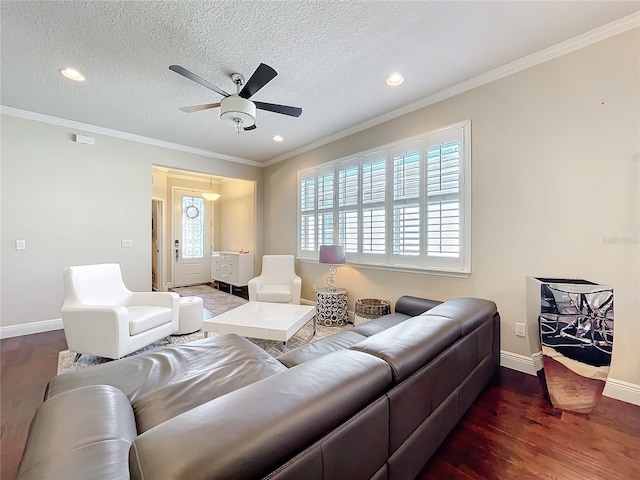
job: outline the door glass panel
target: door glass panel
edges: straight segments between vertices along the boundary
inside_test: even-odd
[[[204,199],[200,197],[194,197],[184,195],[182,203],[182,259],[189,259],[204,258]]]

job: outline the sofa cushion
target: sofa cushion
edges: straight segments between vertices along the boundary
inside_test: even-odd
[[[305,345],[299,347],[283,354],[276,358],[287,367],[291,367],[319,357],[331,352],[347,348],[366,338],[365,336],[356,333],[352,330],[337,333]]]
[[[405,314],[399,313],[394,313],[385,315],[377,319],[366,322],[352,329],[352,331],[366,337],[376,334],[388,328],[396,325],[411,317]]]
[[[257,294],[257,301],[264,302],[284,303],[288,303],[292,301],[292,296],[291,285],[265,285],[260,288]]]
[[[392,380],[389,366],[379,358],[349,350],[340,350],[302,364],[211,401],[170,420],[140,435],[134,441],[129,455],[131,479],[170,478],[227,478],[240,479],[261,478],[268,474],[361,410],[386,391]]]
[[[400,324],[389,328],[354,345],[349,349],[360,351],[383,359],[388,362],[392,369],[396,383],[400,382],[433,359],[461,336],[461,326],[455,321],[448,318],[433,316],[418,316],[406,320]]]
[[[169,308],[154,306],[129,306],[127,309],[129,316],[129,335],[133,336],[172,321],[172,310]]]
[[[127,478],[128,473],[127,464],[128,452],[132,441],[137,435],[133,411],[127,397],[116,388],[105,385],[95,385],[68,391],[46,401],[39,407],[31,423],[28,437],[18,475],[18,479],[41,478],[69,478],[70,472],[82,472],[82,478]]]
[[[134,408],[138,431],[142,432],[166,420],[219,396],[285,370],[285,366],[254,344],[238,335],[228,334],[188,343],[164,348],[92,367],[60,375],[50,381],[46,397],[51,398],[66,391],[86,385],[112,385],[127,395]]]
[[[213,399],[268,377],[285,370],[284,366],[267,354],[268,359],[262,355],[249,355],[243,358],[236,358],[232,360],[212,363],[210,368],[197,372],[192,375],[166,383],[143,395],[137,395],[132,404],[136,418],[136,422],[139,434],[165,421]]]
[[[460,325],[462,335],[465,335],[477,328],[489,318],[493,318],[497,313],[497,307],[495,303],[489,300],[466,297],[460,297],[445,302],[422,314],[422,316],[430,316],[432,315],[449,318],[455,321]]]

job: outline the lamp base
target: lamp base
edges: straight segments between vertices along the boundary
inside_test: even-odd
[[[329,275],[327,279],[328,290],[331,292],[335,291],[334,284],[334,277],[337,272],[337,267],[333,264],[332,263],[329,269]]]

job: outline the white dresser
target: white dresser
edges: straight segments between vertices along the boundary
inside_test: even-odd
[[[230,285],[231,291],[233,286],[246,286],[250,279],[254,277],[254,253],[244,253],[221,251],[212,253],[211,264],[211,279],[226,283]]]

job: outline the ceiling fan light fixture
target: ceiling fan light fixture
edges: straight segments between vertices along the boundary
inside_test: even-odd
[[[221,110],[220,117],[222,121],[234,127],[239,132],[241,129],[253,126],[255,124],[256,110],[255,104],[251,101],[235,95],[231,95],[222,99],[220,102],[220,108]]]

